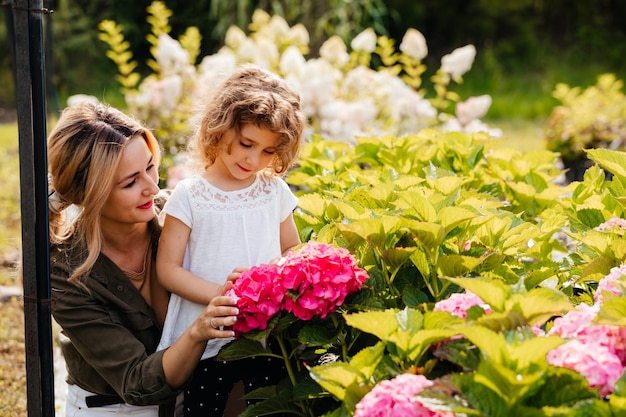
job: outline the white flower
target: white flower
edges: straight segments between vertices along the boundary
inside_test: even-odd
[[[159,35],[155,56],[163,75],[168,75],[182,72],[183,69],[189,65],[189,53],[181,46],[179,42],[175,40],[166,34]]]
[[[446,73],[451,75],[453,79],[458,79],[472,67],[476,54],[475,46],[470,44],[463,47],[455,49],[452,53],[444,56],[441,60],[441,69]]]
[[[245,33],[238,27],[232,24],[228,29],[225,36],[225,45],[233,49],[237,49],[244,41],[247,37]]]
[[[263,68],[268,69],[272,68],[279,63],[278,62],[280,56],[279,52],[278,47],[271,39],[265,38],[258,38],[256,44],[256,52],[254,56],[254,63]]]
[[[347,52],[347,48],[344,42],[338,35],[334,35],[324,42],[319,51],[321,58],[334,65],[338,67],[344,66],[349,60],[349,55]]]
[[[271,18],[270,14],[261,9],[255,9],[255,11],[254,11],[251,19],[254,24],[260,25],[264,25],[268,23],[271,19]]]
[[[243,61],[248,62],[254,62],[256,55],[257,57],[258,49],[257,45],[251,38],[247,38],[237,47],[235,52],[238,57]]]
[[[456,103],[456,116],[461,124],[464,125],[475,119],[480,119],[485,116],[492,103],[491,95],[480,95],[482,96],[471,97],[465,101]]]
[[[305,26],[303,24],[299,23],[290,28],[286,38],[290,45],[301,46],[308,46],[310,40],[309,33]]]
[[[229,76],[234,73],[238,65],[237,58],[229,48],[223,47],[215,54],[204,57],[198,68],[198,76],[194,83],[193,96],[195,102],[203,102],[205,98],[211,95],[217,86]]]
[[[300,93],[301,99],[301,106],[306,116],[313,119],[317,118],[321,107],[326,103],[333,100],[336,94],[337,85],[343,74],[324,59],[312,59],[305,62],[299,73],[289,73],[285,75],[285,79],[294,89]]]
[[[153,92],[150,106],[164,116],[169,116],[176,106],[179,101],[182,94],[183,81],[181,77],[177,75],[171,75],[155,82],[155,83],[150,86]]]
[[[306,62],[306,60],[302,54],[297,46],[291,45],[284,51],[280,59],[279,66],[279,71],[283,74],[295,73],[299,73],[304,66]]]
[[[494,138],[498,138],[502,137],[503,133],[501,129],[497,128],[492,128],[483,122],[477,119],[474,119],[464,126],[465,127],[461,130],[465,133],[473,133],[484,132],[488,134]]]
[[[85,102],[90,103],[95,105],[99,104],[99,102],[98,98],[92,95],[78,94],[76,94],[69,97],[68,96],[67,102],[67,106],[69,107],[73,107]]]
[[[406,32],[399,47],[401,51],[415,59],[421,60],[427,56],[428,52],[427,44],[425,38],[422,33],[415,29],[409,28]]]
[[[376,34],[372,28],[367,28],[359,34],[352,40],[351,44],[351,48],[356,51],[370,53],[374,52],[376,46],[377,40]]]
[[[282,16],[278,15],[273,15],[271,18],[267,27],[274,38],[279,39],[288,35],[289,29],[289,25]]]

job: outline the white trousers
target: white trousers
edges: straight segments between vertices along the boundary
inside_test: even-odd
[[[144,417],[158,417],[158,406],[138,406],[126,404],[116,404],[90,408],[86,406],[85,397],[95,394],[74,385],[69,385],[66,402],[66,417],[100,417],[121,416]]]

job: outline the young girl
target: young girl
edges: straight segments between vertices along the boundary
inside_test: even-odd
[[[299,96],[280,78],[255,66],[244,66],[219,87],[206,107],[198,129],[189,146],[191,155],[198,163],[199,172],[177,184],[164,209],[165,219],[157,256],[157,269],[160,282],[172,293],[160,346],[164,348],[175,342],[212,299],[221,293],[225,276],[239,266],[247,267],[273,261],[301,242],[292,215],[298,201],[281,177],[297,158],[302,142],[306,119],[300,108]],[[215,340],[209,342],[184,397],[184,416],[222,416],[230,392],[236,382],[243,379],[247,393],[261,386],[275,384],[282,374],[282,369],[266,360],[222,362],[214,358],[228,341]]]

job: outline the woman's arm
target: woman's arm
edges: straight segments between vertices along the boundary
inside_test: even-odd
[[[156,265],[158,280],[167,290],[187,300],[207,306],[213,298],[223,293],[223,286],[205,280],[183,268],[183,261],[191,230],[188,226],[178,219],[169,215],[166,215],[158,247]]]

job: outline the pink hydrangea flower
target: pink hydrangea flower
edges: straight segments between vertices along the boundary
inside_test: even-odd
[[[581,303],[573,310],[562,316],[555,319],[552,327],[548,332],[549,335],[557,335],[566,338],[570,338],[577,337],[583,328],[590,325],[597,315],[599,310],[598,305],[591,306]]]
[[[365,270],[358,267],[356,260],[347,249],[334,247],[333,245],[311,241],[299,251],[290,253],[279,263],[281,267],[281,283],[288,291],[285,301],[285,309],[301,319],[308,320],[315,316],[324,318],[344,302],[346,296],[360,289],[368,276]]]
[[[291,312],[300,319],[309,320],[315,316],[324,318],[344,302],[347,295],[360,289],[368,276],[366,271],[358,267],[357,261],[348,250],[309,240],[299,251],[290,253],[276,264],[264,264],[256,266],[245,272],[237,280],[229,294],[238,298],[239,317],[233,328],[237,335],[253,330],[263,330],[267,328],[268,321],[281,310]]]
[[[434,384],[422,375],[406,374],[402,374],[390,380],[383,381],[378,384],[368,393],[364,396],[356,406],[354,417],[453,417],[454,413],[435,411],[430,409],[425,406],[418,400],[417,395],[425,388]]]
[[[596,317],[600,308],[598,304],[591,306],[583,303],[577,306],[576,309],[569,312],[563,316],[555,319],[553,327],[548,332],[549,335],[557,335],[564,338],[574,338],[586,343],[594,343],[599,344],[605,347],[622,361],[626,361],[626,328],[621,326],[593,324],[593,321]]]
[[[595,303],[599,304],[603,304],[603,292],[607,291],[614,294],[618,296],[624,295],[622,286],[619,281],[622,277],[626,275],[626,264],[623,264],[618,267],[613,267],[607,276],[600,280],[598,286],[594,295],[594,299]]]
[[[237,333],[245,332],[258,329],[263,331],[267,326],[267,322],[281,309],[284,300],[285,294],[278,281],[280,278],[278,265],[273,264],[264,264],[250,268],[239,277],[229,295],[237,297],[237,302],[240,313],[237,322],[233,325],[233,330]]]
[[[568,368],[577,372],[586,378],[590,387],[599,389],[599,394],[605,396],[614,391],[615,385],[625,368],[618,357],[605,346],[598,343],[573,339],[548,352],[546,359],[551,365]]]
[[[451,295],[446,299],[437,302],[434,307],[434,311],[446,311],[458,317],[463,318],[467,318],[467,311],[474,306],[480,306],[488,315],[492,311],[490,306],[484,302],[481,298],[469,291],[465,291],[464,293],[455,293]]]
[[[613,217],[601,224],[596,227],[595,230],[601,231],[605,231],[610,230],[616,228],[622,229],[626,229],[626,220],[618,217]]]

